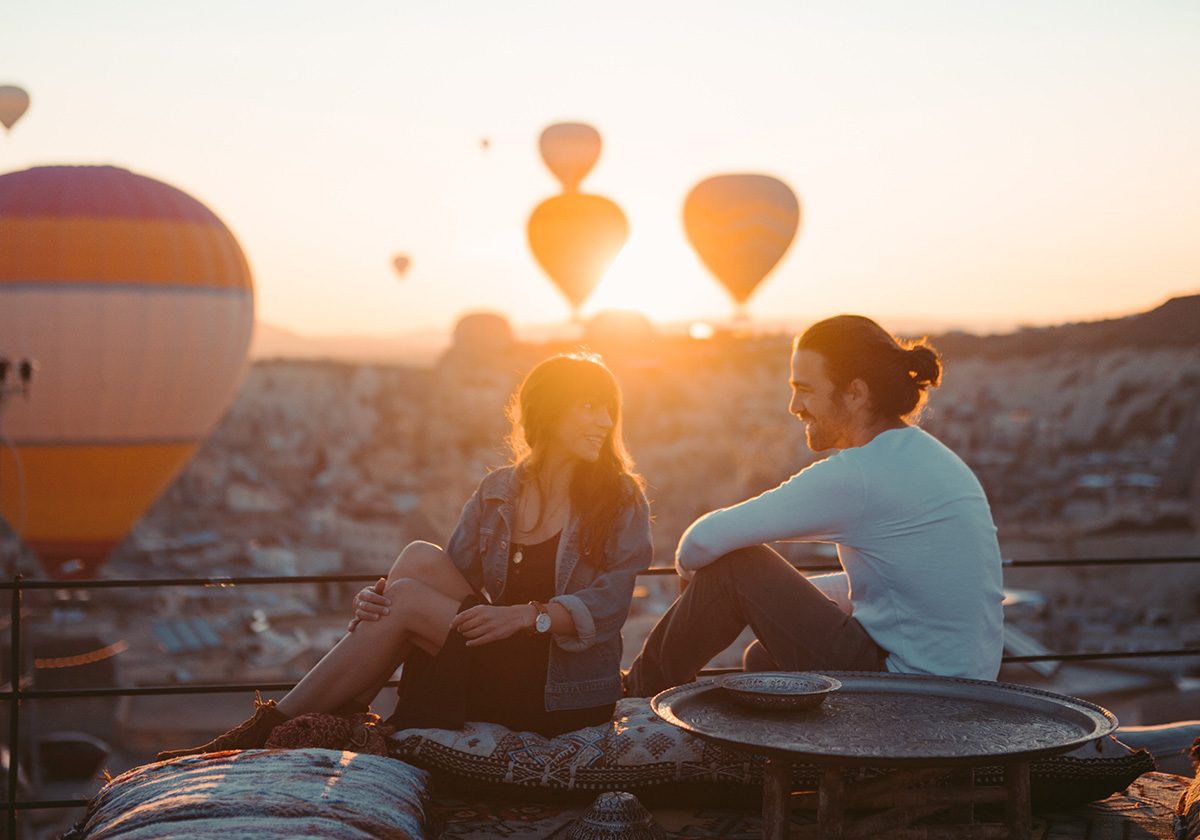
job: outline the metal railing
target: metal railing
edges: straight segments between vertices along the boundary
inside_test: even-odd
[[[85,807],[87,799],[51,800],[17,800],[20,771],[20,705],[23,700],[230,693],[290,690],[296,683],[232,683],[79,689],[26,689],[21,686],[22,604],[26,591],[180,587],[191,588],[229,588],[245,586],[316,583],[369,583],[378,579],[378,575],[336,575],[173,578],[51,581],[47,580],[26,580],[19,574],[7,582],[0,582],[0,590],[11,592],[9,689],[0,691],[0,701],[9,705],[7,793],[3,806],[7,814],[7,838],[17,838],[17,813],[29,810]],[[1008,664],[1054,661],[1069,662],[1170,657],[1200,656],[1200,647],[1153,650],[1063,653],[1003,657],[1002,662]],[[1005,568],[1014,569],[1028,568],[1184,564],[1200,564],[1200,556],[1169,556],[1152,558],[1059,559],[1004,561]],[[796,564],[798,570],[806,572],[830,572],[842,570],[836,563]],[[651,568],[643,576],[676,576],[672,568]],[[702,675],[725,673],[738,669],[706,669]]]

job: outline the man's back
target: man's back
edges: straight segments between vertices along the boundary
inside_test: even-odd
[[[698,561],[696,568],[731,550],[758,542],[815,541],[836,543],[848,578],[853,616],[888,654],[889,671],[995,679],[1002,651],[1002,569],[995,528],[983,490],[969,468],[951,450],[916,426],[885,431],[863,446],[846,449],[807,468],[779,486],[745,502],[702,516],[685,534],[678,552],[684,574],[689,572],[687,560]]]
[[[883,432],[867,445],[843,451],[829,461],[842,460],[862,477],[861,518],[834,538],[850,584],[854,616],[889,653],[888,670],[994,679],[999,669],[1003,638],[1002,571],[995,529],[986,498],[974,474],[951,450],[916,426]]]

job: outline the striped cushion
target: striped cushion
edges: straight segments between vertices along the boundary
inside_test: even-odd
[[[85,840],[149,840],[153,838],[180,837],[223,840],[236,837],[277,838],[319,837],[337,840],[367,840],[371,838],[424,838],[427,773],[402,762],[383,757],[323,749],[258,750],[191,756],[137,767],[110,781],[90,803],[86,817],[68,837]]]

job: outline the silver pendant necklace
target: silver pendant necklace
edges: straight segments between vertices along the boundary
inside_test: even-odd
[[[527,533],[531,534],[539,528],[543,520],[543,517],[546,512],[544,506],[545,502],[539,489],[538,498],[538,516],[532,527]],[[514,565],[520,565],[524,558],[524,552],[525,544],[513,542],[514,552],[512,556],[512,561]],[[517,523],[519,529],[521,520],[521,500],[518,500]],[[561,506],[561,502],[555,505],[551,512],[552,516],[557,515]]]

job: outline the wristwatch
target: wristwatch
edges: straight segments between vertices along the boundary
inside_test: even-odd
[[[537,614],[531,631],[531,635],[543,635],[548,633],[551,628],[551,618],[545,606],[539,602],[530,600],[529,604],[535,607]]]

